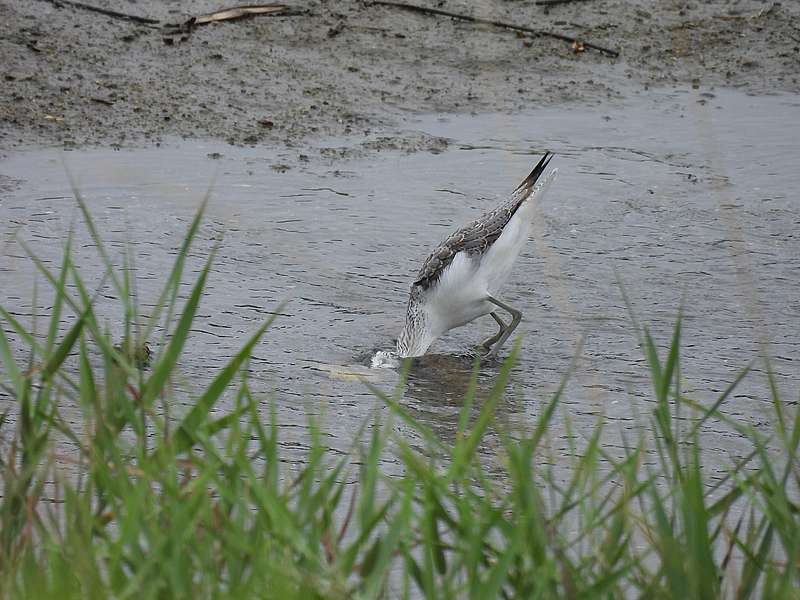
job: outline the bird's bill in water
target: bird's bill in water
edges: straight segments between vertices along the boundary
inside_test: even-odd
[[[436,339],[431,333],[425,330],[425,327],[419,327],[417,322],[411,321],[407,321],[397,341],[397,354],[399,358],[405,358],[423,356]]]

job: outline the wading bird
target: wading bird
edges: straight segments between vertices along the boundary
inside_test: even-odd
[[[520,322],[522,313],[497,298],[498,292],[507,279],[515,260],[529,236],[534,214],[534,203],[542,198],[558,173],[556,168],[541,178],[553,154],[546,152],[541,160],[505,202],[454,233],[443,241],[426,260],[411,287],[405,324],[397,343],[398,357],[414,357],[423,355],[437,338],[451,329],[462,326],[484,315],[491,315],[499,327],[498,332],[481,343],[487,357],[495,356]],[[511,321],[507,324],[498,313],[499,308],[511,315]]]

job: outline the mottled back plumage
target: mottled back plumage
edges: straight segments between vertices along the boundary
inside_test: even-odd
[[[500,237],[504,228],[520,206],[528,197],[552,157],[552,153],[546,152],[543,157],[521,184],[517,187],[508,200],[457,231],[444,240],[425,261],[415,280],[413,285],[426,289],[436,282],[446,267],[450,264],[457,253],[462,252],[478,255],[482,254]]]

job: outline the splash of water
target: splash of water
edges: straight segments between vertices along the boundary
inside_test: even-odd
[[[397,352],[386,350],[379,350],[371,357],[371,368],[375,369],[386,368],[397,369],[400,365],[400,361],[396,353]]]

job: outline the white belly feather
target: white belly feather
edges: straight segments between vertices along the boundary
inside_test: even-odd
[[[486,281],[486,288],[488,295],[496,296],[509,277],[514,263],[528,239],[531,228],[528,211],[523,209],[529,208],[527,200],[507,224],[500,236],[484,255],[478,273],[478,277]]]
[[[471,257],[464,252],[457,253],[449,266],[444,270],[431,294],[429,302],[432,329],[437,330],[437,336],[446,331],[466,324],[495,310],[496,306],[485,299],[490,295],[496,296],[510,274],[514,262],[528,238],[530,228],[529,215],[521,207],[504,228],[503,232],[485,254]]]
[[[520,206],[504,228],[502,233],[483,255],[470,256],[464,252],[457,253],[450,264],[442,273],[435,286],[430,289],[426,303],[432,333],[436,337],[449,330],[466,324],[497,309],[496,305],[486,300],[487,296],[498,297],[500,290],[508,279],[515,261],[529,237],[534,215],[534,203],[542,197],[556,176],[557,170],[553,169]]]
[[[438,330],[437,336],[450,329],[464,325],[481,316],[490,313],[492,305],[485,300],[487,293],[486,283],[477,275],[480,271],[480,257],[475,256],[471,257],[463,252],[458,252],[441,275],[431,294],[428,306],[432,329]]]

